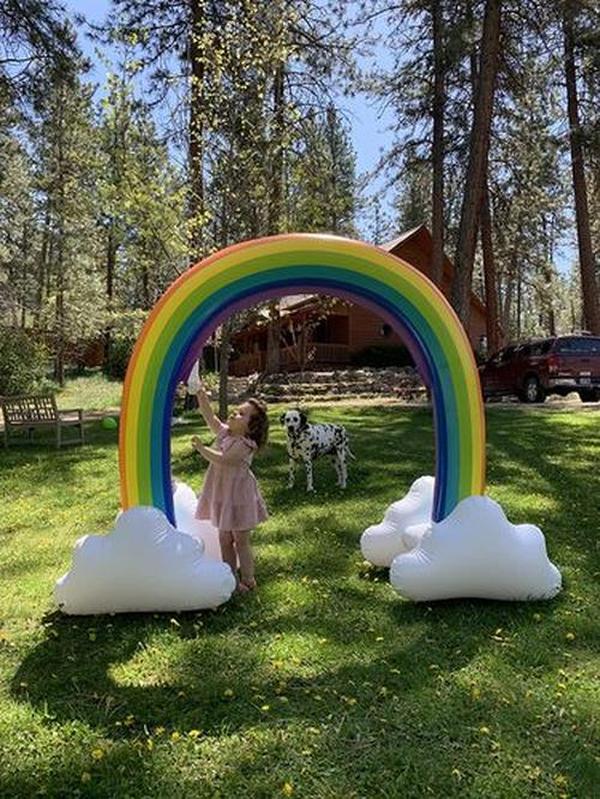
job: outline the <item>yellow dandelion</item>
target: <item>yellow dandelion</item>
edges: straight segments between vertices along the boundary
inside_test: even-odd
[[[490,730],[487,726],[483,726],[479,728],[479,733],[482,735],[488,735],[490,734]]]
[[[95,748],[97,749],[92,750],[91,754],[93,759],[98,761],[102,759],[105,755],[104,750],[100,748]]]
[[[282,787],[281,791],[284,796],[292,796],[294,792],[294,788],[290,782],[285,782]]]
[[[261,706],[260,710],[264,712],[268,712],[270,709],[270,705],[266,704],[265,704]]]
[[[88,772],[83,772],[81,775],[81,782],[84,783],[89,783],[91,780],[91,774]]]
[[[567,632],[565,636],[566,640],[571,641],[575,640],[576,636],[575,633],[571,632]]]
[[[232,698],[234,695],[234,693],[232,689],[230,688],[224,689],[223,696],[227,698]]]
[[[172,741],[174,742],[178,741],[181,737],[181,735],[178,731],[174,731],[170,736]]]
[[[201,734],[200,730],[194,729],[193,729],[189,731],[188,736],[193,739],[197,739],[200,735]]]

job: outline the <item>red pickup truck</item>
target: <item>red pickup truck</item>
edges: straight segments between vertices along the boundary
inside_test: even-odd
[[[505,347],[490,358],[479,368],[484,398],[515,394],[523,401],[531,403],[543,402],[549,394],[565,395],[573,391],[577,392],[583,402],[596,402],[600,400],[600,337],[585,335],[567,335],[538,340]]]

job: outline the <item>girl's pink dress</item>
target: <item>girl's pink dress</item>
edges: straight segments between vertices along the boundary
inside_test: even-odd
[[[231,436],[227,425],[222,424],[215,443],[224,456],[218,463],[212,461],[208,468],[205,480],[196,511],[196,519],[209,519],[214,526],[221,530],[251,530],[258,524],[268,518],[266,506],[255,477],[250,468],[253,456],[257,447],[254,441],[245,437]]]

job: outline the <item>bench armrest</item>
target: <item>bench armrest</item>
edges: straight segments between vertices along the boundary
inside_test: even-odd
[[[82,418],[83,411],[84,410],[80,408],[64,409],[62,408],[57,411],[59,417],[64,414],[70,414],[77,413],[80,419]]]

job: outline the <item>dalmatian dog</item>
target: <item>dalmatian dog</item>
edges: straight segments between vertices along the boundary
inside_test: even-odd
[[[314,491],[313,480],[313,461],[320,456],[325,455],[332,456],[337,476],[337,485],[346,489],[347,479],[347,457],[355,458],[349,447],[348,434],[343,426],[328,423],[318,424],[310,424],[304,411],[299,409],[289,410],[281,415],[280,421],[285,430],[287,441],[287,450],[289,458],[289,473],[288,488],[293,488],[295,481],[295,472],[297,462],[301,461],[305,468],[308,492]]]

